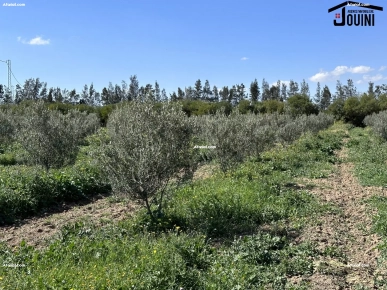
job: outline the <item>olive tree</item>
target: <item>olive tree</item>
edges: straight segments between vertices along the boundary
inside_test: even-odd
[[[10,110],[4,110],[0,109],[0,145],[6,145],[10,144],[13,140],[14,139],[15,125],[15,120],[14,116],[11,112]]]
[[[144,103],[134,102],[119,106],[110,116],[107,125],[107,130],[110,140],[109,144],[102,144],[97,156],[103,171],[109,179],[114,193],[126,195],[134,199],[141,200],[144,204],[150,217],[154,220],[162,214],[163,199],[166,187],[170,184],[172,180],[180,182],[192,178],[196,165],[193,158],[193,149],[192,140],[194,129],[191,122],[182,110],[181,106],[174,104],[164,104],[157,106],[149,102]]]
[[[223,108],[216,112],[215,116],[207,116],[203,117],[201,134],[203,139],[207,141],[208,145],[215,146],[212,154],[216,157],[220,164],[221,171],[225,172],[243,161],[249,157],[259,157],[262,152],[273,144],[275,140],[275,133],[272,125],[266,124],[262,118],[253,114],[249,114],[241,115],[238,109],[234,109],[230,115],[226,116]]]
[[[76,158],[80,144],[86,136],[96,131],[99,125],[98,117],[94,114],[89,114],[75,110],[70,110],[66,115],[57,110],[51,110],[47,108],[43,101],[39,101],[32,104],[24,110],[24,114],[20,119],[20,123],[17,130],[17,139],[28,154],[27,157],[30,162],[37,165],[42,165],[47,171],[51,168],[58,168],[73,163]]]

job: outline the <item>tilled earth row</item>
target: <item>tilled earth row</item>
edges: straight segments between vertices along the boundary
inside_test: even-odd
[[[320,256],[315,262],[315,271],[312,276],[304,279],[310,282],[312,289],[356,289],[356,287],[368,287],[364,289],[377,289],[375,282],[382,273],[377,264],[378,252],[377,246],[381,241],[377,235],[371,233],[372,217],[375,213],[364,204],[364,200],[376,194],[381,193],[381,188],[361,186],[353,173],[354,165],[346,161],[347,153],[347,147],[336,153],[342,162],[337,165],[336,172],[325,179],[315,180],[303,180],[303,182],[311,182],[317,186],[310,191],[323,201],[332,203],[340,209],[325,215],[315,224],[308,227],[298,239],[298,242],[307,241],[315,243],[320,250],[325,250],[329,255]]]

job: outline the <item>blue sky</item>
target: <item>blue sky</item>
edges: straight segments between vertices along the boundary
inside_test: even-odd
[[[335,13],[340,13],[341,9],[328,14],[328,9],[341,3],[341,0],[311,1],[206,0],[146,0],[78,1],[10,0],[26,5],[21,7],[0,6],[0,60],[12,60],[12,72],[21,84],[28,78],[38,78],[53,87],[81,90],[84,84],[93,83],[98,92],[110,82],[120,84],[123,79],[128,83],[131,75],[137,74],[141,86],[157,81],[168,93],[194,84],[197,79],[209,80],[211,87],[244,83],[247,88],[256,77],[260,86],[263,78],[271,84],[279,80],[286,82],[292,79],[299,83],[304,79],[309,83],[311,95],[315,95],[316,81],[328,86],[333,94],[337,78],[345,83],[348,78],[353,79],[359,91],[366,91],[370,80],[378,84],[387,83],[387,40],[386,36],[387,20],[386,1],[376,0],[368,3],[383,7],[385,11],[375,11],[375,26],[334,26]],[[7,85],[7,68],[5,63],[0,62],[0,83]],[[16,81],[12,78],[12,84],[16,85]]]

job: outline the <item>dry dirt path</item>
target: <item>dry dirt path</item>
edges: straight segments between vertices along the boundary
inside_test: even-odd
[[[120,202],[116,203],[109,202],[109,198],[103,198],[92,201],[94,202],[84,205],[65,205],[63,211],[58,213],[50,214],[45,217],[36,217],[24,220],[18,225],[0,227],[0,241],[3,242],[12,247],[20,245],[21,241],[24,240],[27,244],[35,247],[39,249],[45,247],[48,241],[57,234],[64,225],[81,221],[91,222],[98,225],[102,225],[106,223],[116,222],[130,216],[138,206],[132,204]]]
[[[361,186],[353,173],[354,165],[346,161],[347,154],[347,148],[343,147],[340,151],[336,153],[342,162],[336,166],[336,172],[327,178],[318,180],[303,180],[302,183],[313,183],[316,187],[310,191],[323,201],[333,203],[340,209],[338,212],[325,215],[319,219],[317,223],[308,227],[299,238],[298,241],[310,241],[316,243],[319,249],[330,249],[331,253],[335,252],[334,258],[320,256],[315,262],[315,273],[307,279],[310,283],[312,289],[379,289],[374,286],[374,278],[378,276],[377,261],[379,253],[376,247],[381,241],[377,234],[371,234],[372,216],[376,213],[365,206],[363,200],[381,192],[381,188]],[[360,285],[368,288],[356,288]]]

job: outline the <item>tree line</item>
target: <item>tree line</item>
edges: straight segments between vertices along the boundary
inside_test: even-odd
[[[300,84],[291,79],[288,85],[279,80],[271,87],[264,77],[260,86],[256,78],[248,88],[242,83],[231,86],[224,86],[220,89],[215,85],[211,87],[208,79],[202,85],[202,81],[198,79],[193,86],[188,86],[183,89],[179,87],[167,96],[165,89],[161,89],[157,81],[153,84],[147,84],[144,86],[140,86],[136,74],[129,77],[129,85],[124,79],[120,85],[116,84],[114,86],[110,81],[108,86],[103,88],[101,93],[95,90],[92,82],[90,85],[85,84],[81,92],[78,93],[75,89],[71,90],[52,87],[48,88],[46,82],[42,82],[39,78],[31,78],[25,81],[24,85],[16,85],[15,93],[15,97],[12,98],[9,88],[0,84],[0,103],[19,103],[25,100],[36,100],[40,99],[50,102],[81,104],[85,104],[93,106],[115,104],[124,101],[130,101],[137,100],[142,101],[149,100],[159,102],[165,101],[190,100],[198,100],[210,102],[228,102],[233,105],[237,105],[243,100],[248,100],[252,102],[274,100],[285,102],[288,98],[298,94],[307,96],[318,105],[320,110],[325,110],[331,103],[337,99],[346,99],[359,95],[352,79],[348,79],[345,85],[338,80],[336,86],[336,92],[332,94],[327,84],[322,88],[318,81],[316,92],[312,98],[308,84],[304,78]],[[373,82],[369,82],[368,94],[372,95],[376,98],[387,92],[387,84],[375,86]]]
[[[264,77],[260,85],[256,78],[247,88],[243,83],[224,87],[211,86],[208,80],[203,83],[199,78],[192,87],[178,88],[167,96],[166,89],[162,89],[157,81],[153,84],[140,85],[136,74],[129,77],[129,83],[123,80],[120,85],[109,82],[108,86],[103,88],[101,93],[96,91],[92,83],[89,85],[85,84],[81,92],[54,87],[48,88],[46,82],[42,82],[39,78],[31,78],[25,81],[24,85],[16,85],[15,95],[14,99],[8,87],[0,84],[0,104],[17,104],[30,100],[42,100],[60,107],[64,112],[69,105],[88,106],[87,110],[97,110],[102,123],[105,123],[108,115],[116,104],[126,101],[153,101],[158,103],[171,102],[183,102],[183,110],[188,116],[195,115],[213,114],[221,107],[226,107],[226,113],[238,105],[242,113],[252,112],[257,113],[289,112],[293,115],[304,114],[313,114],[323,111],[331,112],[338,119],[343,119],[358,124],[364,117],[364,113],[372,113],[386,109],[387,84],[376,85],[369,81],[367,93],[359,93],[352,79],[348,79],[345,85],[337,79],[336,90],[333,94],[327,85],[322,86],[318,81],[315,93],[312,97],[308,84],[304,79],[299,83],[293,80],[287,84],[279,80],[270,86]]]

